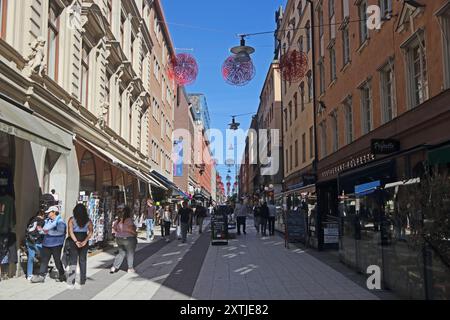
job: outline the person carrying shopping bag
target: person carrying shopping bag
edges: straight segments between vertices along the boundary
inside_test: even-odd
[[[73,217],[70,218],[68,222],[68,230],[69,236],[68,240],[69,250],[69,265],[70,267],[67,282],[69,289],[73,289],[74,287],[80,288],[75,284],[76,276],[76,271],[77,263],[79,264],[80,272],[80,281],[79,285],[85,285],[87,277],[87,256],[89,245],[89,240],[93,234],[93,224],[89,217],[86,207],[82,204],[77,204],[73,211]]]
[[[137,234],[136,227],[133,221],[130,207],[126,206],[120,218],[114,222],[113,227],[119,251],[118,255],[116,256],[112,267],[110,273],[118,272],[121,265],[126,256],[127,259],[128,267],[128,273],[134,273],[134,259],[137,242]]]

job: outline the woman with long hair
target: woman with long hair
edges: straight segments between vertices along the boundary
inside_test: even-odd
[[[130,207],[126,206],[123,211],[119,219],[115,221],[113,225],[113,229],[115,234],[117,244],[119,248],[119,252],[115,259],[112,267],[110,273],[118,272],[121,265],[124,259],[127,258],[128,268],[128,273],[134,273],[134,258],[137,242],[137,234],[136,227],[132,218],[132,213]]]
[[[93,234],[93,224],[89,217],[86,207],[82,204],[77,204],[73,210],[73,217],[70,218],[68,222],[69,243],[69,263],[70,267],[67,282],[69,289],[73,289],[75,285],[76,275],[76,267],[78,262],[80,269],[80,281],[79,285],[83,285],[86,283],[87,273],[87,255],[89,246],[88,243]]]

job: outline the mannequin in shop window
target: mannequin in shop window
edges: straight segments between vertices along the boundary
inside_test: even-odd
[[[0,168],[0,263],[2,266],[2,275],[6,265],[15,265],[17,262],[16,237],[13,231],[15,228],[16,221],[13,191],[12,176],[11,171],[7,168]]]

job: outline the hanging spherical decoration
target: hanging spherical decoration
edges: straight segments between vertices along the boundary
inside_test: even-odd
[[[295,50],[291,50],[284,54],[282,56],[280,60],[280,66],[281,76],[283,80],[290,82],[299,82],[303,78],[304,78],[308,70],[308,57],[306,53]]]
[[[168,75],[170,79],[175,81],[179,86],[192,84],[196,80],[198,73],[198,65],[195,59],[192,55],[185,53],[180,53],[170,59],[168,66]]]
[[[228,84],[238,86],[243,86],[247,84],[254,78],[256,71],[253,63],[251,59],[248,61],[241,61],[236,55],[232,55],[226,59],[222,66],[222,74],[224,79]]]

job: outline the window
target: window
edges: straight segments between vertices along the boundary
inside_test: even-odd
[[[329,27],[330,39],[335,39],[336,35],[335,29],[336,31],[335,10],[335,0],[329,0],[329,7],[328,5],[329,13]]]
[[[297,92],[295,92],[294,97],[294,101],[295,115],[295,119],[299,118],[298,117],[298,99]]]
[[[113,7],[112,2],[114,0],[109,0],[107,1],[106,10],[106,16],[111,27],[112,23],[112,11]]]
[[[83,45],[82,49],[81,74],[81,88],[80,101],[85,108],[88,108],[89,80],[89,55],[90,49],[84,42]]]
[[[392,14],[392,0],[380,0],[380,5],[382,18],[386,19],[390,19],[390,18]]]
[[[443,60],[444,66],[444,87],[449,90],[450,86],[450,5],[447,5],[445,11],[439,14],[440,23],[442,28],[442,34],[444,53],[444,62]]]
[[[330,55],[330,81],[333,82],[336,78],[336,57],[335,50],[334,46],[329,49]]]
[[[130,56],[131,65],[134,69],[135,66],[134,65],[134,47],[135,37],[133,33],[131,36]]]
[[[347,24],[342,31],[343,51],[343,64],[344,66],[350,62],[350,45],[349,28],[348,24]]]
[[[300,20],[300,19],[303,13],[303,0],[300,0],[297,7],[299,18],[299,22]]]
[[[346,144],[349,144],[353,142],[353,118],[352,103],[351,98],[349,98],[344,102],[345,122],[345,128]]]
[[[309,130],[309,143],[310,151],[309,149],[310,154],[310,158],[311,160],[314,156],[314,144],[315,146],[314,138],[314,128],[312,125]]]
[[[302,135],[302,163],[305,163],[306,161],[306,135],[304,132]]]
[[[120,39],[122,48],[126,48],[124,46],[125,42],[124,41],[125,37],[124,26],[126,21],[126,17],[122,10],[121,16],[120,33]]]
[[[110,117],[111,108],[110,105],[111,105],[110,100],[110,83],[112,75],[111,74],[108,70],[107,73],[105,81],[105,92],[104,103],[106,106],[106,114],[104,115],[104,119],[105,125],[109,126],[111,124],[109,123]]]
[[[122,107],[123,91],[121,88],[119,91],[119,96],[118,111],[119,125],[118,129],[118,134],[121,135],[122,133],[122,128],[123,124],[122,117]]]
[[[293,147],[294,146],[290,145],[290,170],[294,169],[293,168]]]
[[[360,44],[362,45],[368,38],[367,16],[367,8],[368,8],[367,4],[367,0],[362,0],[358,6],[359,17],[360,21]]]
[[[48,71],[47,73],[50,78],[57,81],[59,57],[59,38],[60,18],[59,18],[61,11],[59,7],[55,3],[55,1],[50,1],[49,9],[48,28],[48,48],[47,61]]]
[[[132,130],[134,126],[133,122],[132,113],[132,109],[133,107],[131,102],[130,103],[129,110],[128,123],[129,129],[128,136],[130,145],[132,142]]]
[[[298,146],[298,140],[295,140],[295,167],[298,167],[299,163],[299,159],[298,154],[299,151]]]
[[[391,60],[380,72],[381,86],[381,93],[382,115],[382,123],[390,122],[395,116],[394,110],[395,106],[395,99],[394,68]]]
[[[301,111],[304,111],[305,107],[305,92],[304,83],[303,81],[300,85],[301,101]]]
[[[314,89],[312,81],[312,75],[311,71],[309,71],[307,76],[308,86],[308,102],[311,102],[313,98],[313,91]]]
[[[343,15],[343,19],[344,19],[350,15],[349,10],[349,0],[342,0],[342,4],[343,12],[342,10]]]
[[[285,170],[286,173],[289,172],[289,159],[288,157],[289,153],[287,148],[286,147],[285,153],[286,157],[285,164],[286,165]]]
[[[325,91],[325,73],[323,61],[322,60],[319,62],[319,66],[320,88],[320,94],[323,94]]]
[[[300,52],[304,52],[304,40],[303,36],[300,36],[298,43],[299,49]]]
[[[369,83],[365,83],[360,89],[361,97],[361,108],[362,130],[362,134],[366,134],[370,132],[372,129],[372,111],[371,92],[370,85]]]
[[[292,101],[290,101],[289,104],[289,123],[291,127],[292,125]]]
[[[312,47],[312,43],[311,28],[309,20],[306,24],[306,29],[307,45],[307,51],[308,53],[311,49]]]
[[[338,128],[338,115],[336,111],[333,111],[331,115],[331,122],[333,137],[333,152],[335,152],[337,151],[339,147]]]
[[[0,0],[0,38],[3,39],[5,38],[6,34],[7,15],[7,4],[8,0]]]
[[[327,156],[327,141],[326,126],[326,122],[324,121],[320,124],[321,134],[321,157],[324,158]]]
[[[407,70],[408,78],[408,84],[409,107],[413,108],[421,104],[428,99],[428,87],[426,53],[425,39],[424,38],[423,29],[417,33],[408,41],[406,45],[402,46],[405,51],[406,49]]]
[[[318,14],[319,20],[319,35],[321,38],[324,34],[324,21],[323,12],[322,8],[319,8]]]
[[[284,111],[285,121],[285,131],[287,131],[287,126],[288,128],[287,121],[287,107]]]

